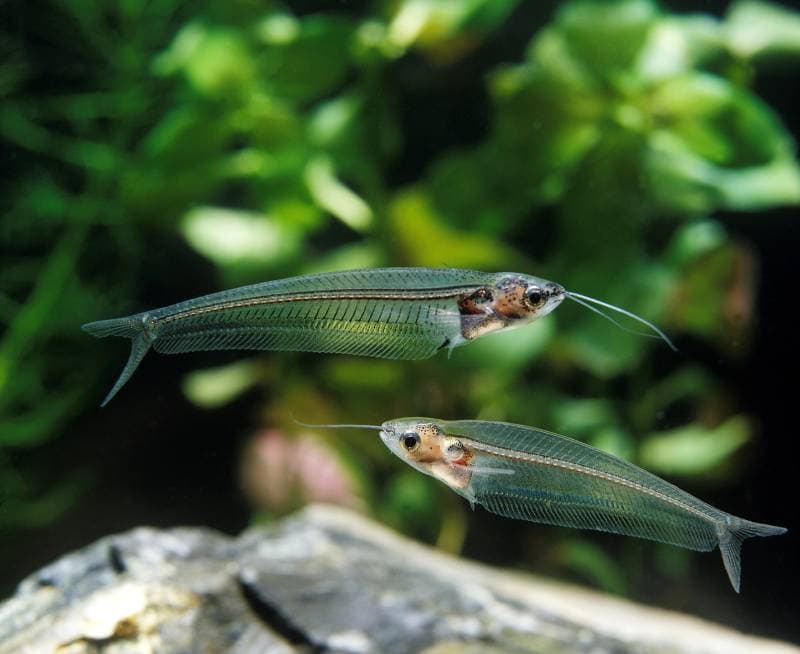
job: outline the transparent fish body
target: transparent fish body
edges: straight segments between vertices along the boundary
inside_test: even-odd
[[[507,423],[484,421],[445,421],[427,418],[409,418],[384,423],[380,437],[396,455],[419,470],[441,480],[472,503],[505,517],[562,526],[603,531],[653,540],[699,551],[707,551],[719,547],[730,581],[738,593],[740,585],[740,549],[742,540],[754,536],[769,536],[785,533],[785,528],[751,522],[719,510],[653,474],[619,458],[575,440],[542,430]]]
[[[121,336],[133,339],[129,360],[103,404],[107,403],[129,379],[149,349],[168,354],[206,350],[277,350],[348,354],[395,359],[421,359],[431,357],[440,349],[451,349],[492,331],[527,323],[550,312],[565,297],[562,287],[535,277],[511,273],[486,273],[459,269],[389,268],[326,273],[266,282],[216,293],[122,318],[92,322],[82,328],[96,337]]]

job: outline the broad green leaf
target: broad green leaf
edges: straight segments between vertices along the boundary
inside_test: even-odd
[[[666,80],[654,88],[648,96],[648,107],[654,118],[658,135],[662,130],[681,140],[687,149],[716,165],[732,168],[752,167],[765,164],[789,154],[793,148],[790,136],[770,108],[754,95],[717,76],[701,73],[691,73]]]
[[[385,38],[384,51],[396,57],[412,47],[417,47],[442,61],[452,61],[474,47],[482,36],[498,25],[518,4],[520,0],[403,0],[397,4],[389,23]]]
[[[353,28],[349,21],[332,15],[309,15],[296,23],[273,16],[256,28],[257,37],[263,42],[263,47],[255,54],[260,76],[270,93],[295,102],[308,102],[334,90],[345,78],[351,65],[349,51]]]
[[[626,460],[633,460],[635,453],[634,438],[625,430],[611,426],[606,426],[593,434],[588,441],[592,446]]]
[[[658,474],[681,476],[694,476],[706,474],[727,462],[750,438],[750,428],[746,419],[741,416],[734,416],[715,428],[706,428],[698,424],[694,424],[668,431],[652,433],[644,438],[639,449],[639,462],[645,468]]]
[[[359,232],[369,231],[374,221],[374,215],[369,205],[357,194],[339,180],[336,176],[333,164],[329,157],[319,156],[309,162],[304,174],[304,179],[310,193],[319,206],[332,214],[353,230]]]
[[[276,46],[286,45],[295,41],[300,37],[302,28],[299,20],[294,16],[287,13],[277,12],[266,16],[258,22],[255,28],[255,32],[258,38],[266,44]]]
[[[525,174],[519,169],[513,174],[493,172],[491,162],[503,160],[503,153],[494,154],[482,149],[474,152],[457,153],[439,158],[434,164],[429,174],[426,187],[437,210],[449,224],[481,233],[500,235],[523,217],[535,194],[535,190],[521,185],[517,175]]]
[[[686,146],[684,141],[667,132],[660,132],[652,135],[645,161],[645,170],[653,196],[664,206],[673,211],[684,213],[706,213],[721,209],[752,211],[783,205],[794,205],[800,203],[800,168],[794,158],[786,155],[777,157],[764,165],[729,168],[715,165],[692,151]]]
[[[183,381],[183,391],[186,397],[196,406],[206,409],[218,408],[230,403],[257,383],[258,379],[258,367],[251,361],[243,361],[216,368],[195,371],[188,374]]]
[[[166,113],[141,141],[139,147],[141,153],[151,161],[157,161],[161,166],[173,164],[183,166],[195,164],[199,158],[215,158],[219,156],[232,130],[232,126],[228,121],[222,120],[215,113],[192,104],[177,107]]]
[[[412,265],[439,267],[460,267],[491,270],[500,267],[514,268],[510,264],[520,259],[518,254],[492,237],[454,229],[445,224],[442,219],[434,210],[427,196],[419,190],[410,190],[399,193],[395,198],[389,210],[389,222],[395,238],[394,245],[402,255],[401,259]]]
[[[719,20],[709,15],[697,14],[684,16],[665,16],[656,23],[640,53],[636,66],[637,74],[650,82],[681,75],[702,64],[726,54],[726,45],[723,27]]]
[[[648,0],[575,0],[562,5],[555,20],[555,28],[559,30],[576,58],[599,79],[614,83],[628,75],[659,16],[659,12],[655,3]]]
[[[295,232],[267,215],[218,207],[200,207],[189,211],[182,221],[181,230],[189,243],[198,251],[219,265],[226,266],[234,264],[267,264],[274,266],[295,256],[299,247],[299,238]]]
[[[652,208],[641,178],[641,161],[645,143],[641,136],[626,129],[609,129],[577,166],[560,206],[560,227],[561,246],[572,260],[593,261],[595,268],[593,277],[597,277],[599,261],[618,270],[622,260],[630,264],[638,259],[642,233],[652,213]],[[613,247],[597,247],[609,238],[613,238]]]
[[[723,246],[727,239],[726,229],[716,220],[701,219],[688,222],[678,227],[669,244],[665,254],[665,262],[674,267],[683,267]]]
[[[154,68],[157,73],[163,75],[182,73],[196,91],[202,95],[218,99],[224,99],[246,93],[251,89],[256,78],[256,71],[248,45],[243,35],[231,29],[194,22],[187,25],[178,33],[168,50],[163,53],[155,60]]]
[[[312,114],[308,124],[308,135],[314,145],[324,148],[328,148],[340,141],[352,127],[362,107],[361,99],[355,95],[343,95],[320,104]]]
[[[729,46],[736,54],[745,59],[755,59],[763,57],[776,57],[800,56],[800,13],[779,4],[749,0],[739,0],[731,4],[724,25]]]
[[[351,270],[365,268],[385,267],[386,263],[385,256],[377,241],[367,241],[343,245],[327,253],[308,261],[303,270],[306,274],[327,272],[341,270]]]
[[[598,122],[606,108],[592,92],[554,75],[541,67],[529,64],[521,66],[500,69],[491,80],[497,111],[493,132],[482,160],[478,162],[497,188],[495,197],[502,198],[501,193],[513,193],[539,202],[559,199],[567,181],[581,160],[597,143],[601,135]],[[503,168],[498,168],[498,162],[503,162]]]

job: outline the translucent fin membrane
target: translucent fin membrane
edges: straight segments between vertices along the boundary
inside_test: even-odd
[[[719,538],[719,546],[724,565],[732,585],[737,593],[740,592],[741,564],[741,544],[743,540],[752,537],[767,537],[786,533],[786,528],[763,524],[732,517],[730,525],[722,533]]]
[[[707,551],[719,547],[732,587],[738,592],[740,587],[740,550],[742,540],[751,537],[766,537],[785,533],[785,528],[756,523],[734,516],[712,506],[638,466],[578,441],[554,433],[514,424],[488,421],[441,421],[448,435],[457,437],[472,453],[470,490],[475,501],[490,511],[511,518],[575,528],[596,530],[649,539],[700,551]],[[500,469],[513,474],[496,474]]]
[[[156,351],[169,354],[205,350],[285,350],[348,354],[394,359],[420,359],[432,356],[457,326],[457,314],[452,300],[437,300],[426,303],[402,300],[364,299],[315,299],[299,301],[256,304],[249,306],[221,307],[215,310],[166,316],[158,320],[158,337],[152,346]]]
[[[677,348],[671,340],[662,330],[652,323],[639,316],[620,307],[586,296],[572,292],[566,292],[566,296],[581,305],[603,317],[611,322],[621,329],[627,332],[652,338],[659,338],[665,342],[672,350],[677,352]],[[653,334],[627,328],[614,318],[593,306],[590,303],[598,305],[626,316],[648,327],[654,332]]]
[[[111,336],[119,336],[132,339],[131,351],[126,365],[112,388],[102,402],[101,406],[105,406],[131,377],[151,347],[152,342],[145,331],[141,313],[136,315],[115,319],[97,321],[83,325],[81,329],[94,336],[100,338]]]

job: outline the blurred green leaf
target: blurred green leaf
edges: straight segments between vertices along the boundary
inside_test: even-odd
[[[275,265],[296,255],[300,243],[298,234],[267,215],[216,207],[201,207],[190,210],[184,218],[181,229],[186,239],[193,247],[213,261],[223,266],[241,263]]]
[[[55,397],[41,398],[34,408],[14,416],[0,419],[0,447],[16,447],[31,448],[39,446],[57,436],[64,423],[77,412],[78,404],[84,393],[84,389],[73,389],[64,392]]]
[[[639,460],[642,466],[654,473],[675,476],[694,476],[706,474],[722,465],[750,439],[750,428],[745,418],[736,415],[712,430],[697,424],[693,424],[673,430],[650,434],[644,438],[639,450]]]
[[[593,434],[589,440],[589,444],[599,449],[626,460],[633,460],[635,455],[635,443],[633,437],[627,432],[621,429],[610,426],[605,426]]]
[[[604,427],[608,427],[615,422],[616,418],[610,399],[570,399],[566,398],[556,404],[553,413],[555,424],[555,430],[561,433],[570,435],[575,438],[580,438]]]
[[[627,591],[626,575],[618,563],[598,546],[584,540],[571,539],[560,542],[555,551],[559,562],[566,567],[606,591],[614,594],[623,595]]]
[[[257,27],[256,33],[265,45],[255,60],[260,64],[260,73],[270,93],[290,99],[295,102],[306,102],[322,96],[332,91],[342,83],[350,67],[350,43],[354,28],[349,21],[336,16],[319,14],[309,16],[299,22],[289,17],[270,16]]]
[[[726,232],[719,222],[711,220],[698,220],[688,222],[677,229],[666,251],[665,258],[672,266],[683,267],[710,253],[724,246],[727,238]]]
[[[367,268],[381,267],[385,265],[385,256],[378,242],[361,242],[344,245],[307,263],[303,270],[307,273],[318,273],[342,270],[349,270]]]
[[[486,336],[464,347],[454,350],[454,362],[471,367],[478,366],[486,370],[509,375],[518,374],[544,352],[555,334],[556,328],[555,320],[543,319],[532,324]]]
[[[728,241],[686,267],[676,289],[677,300],[671,312],[672,319],[684,330],[715,339],[721,346],[734,350],[740,348],[755,318],[755,304],[754,291],[750,277],[754,263],[751,254],[745,249]]]
[[[505,19],[517,5],[520,0],[401,0],[394,9],[386,34],[383,50],[391,56],[397,56],[412,46],[416,46],[444,62],[458,58],[465,52],[473,48],[477,40]]]
[[[559,325],[557,340],[561,355],[568,356],[571,365],[582,367],[603,378],[609,378],[634,368],[650,348],[668,347],[639,323],[614,313],[610,314],[618,324],[614,324],[586,308],[565,302],[557,314]],[[669,326],[658,313],[664,311],[673,283],[671,276],[660,267],[633,255],[622,247],[616,260],[606,252],[600,253],[591,266],[587,266],[585,257],[577,267],[570,260],[560,264],[569,271],[570,279],[567,288],[623,308],[659,325],[669,333]],[[630,247],[635,247],[630,225],[625,225],[630,233],[621,239],[627,239]],[[622,267],[630,272],[623,277],[616,274]]]
[[[660,379],[652,381],[641,392],[637,393],[637,400],[628,410],[634,428],[637,433],[652,431],[670,410],[682,405],[692,407],[709,394],[714,382],[712,376],[698,366],[687,365]]]
[[[197,92],[210,98],[224,99],[230,95],[237,96],[248,91],[252,87],[256,74],[256,70],[246,42],[242,35],[233,30],[194,22],[186,26],[179,32],[167,51],[160,55],[154,62],[154,69],[156,73],[163,75],[182,73]]]
[[[332,162],[326,157],[319,156],[310,161],[305,171],[305,181],[312,196],[319,206],[327,210],[352,229],[359,232],[368,231],[373,222],[374,216],[371,208],[362,198],[336,178]]]
[[[730,6],[724,24],[729,45],[738,56],[747,59],[755,59],[763,57],[783,57],[800,55],[800,13],[779,4],[749,0],[738,0]]]
[[[682,140],[687,148],[713,163],[737,168],[765,164],[790,153],[794,145],[777,117],[762,101],[725,80],[708,74],[694,73],[671,78],[658,85],[649,96],[650,108],[656,120],[663,123],[665,128]]]
[[[652,82],[681,75],[725,55],[727,46],[722,25],[714,16],[702,14],[692,15],[665,15],[656,23],[640,53],[636,67],[638,73],[645,80]]]
[[[581,62],[599,78],[610,78],[632,67],[639,53],[658,17],[656,4],[647,0],[579,0],[562,5],[555,21],[555,28],[561,31],[570,49]]]
[[[399,387],[405,378],[404,371],[393,362],[381,361],[372,361],[355,358],[338,358],[328,360],[322,370],[322,378],[333,387],[347,389],[377,393]]]
[[[439,519],[438,514],[437,488],[433,485],[437,483],[414,470],[405,468],[393,476],[390,481],[386,490],[383,508],[384,518],[390,523],[406,532],[410,532],[431,542],[435,538]]]
[[[726,169],[712,164],[691,152],[683,143],[670,134],[660,133],[652,139],[645,165],[655,197],[671,210],[690,213],[704,213],[719,209],[743,210],[750,211],[768,208],[777,204],[800,204],[800,168],[792,157],[779,157],[766,165]]]
[[[418,190],[408,190],[397,195],[389,211],[389,221],[396,239],[396,247],[402,254],[402,259],[413,265],[437,267],[462,267],[480,269],[491,269],[506,265],[519,257],[511,249],[492,237],[453,229],[431,207],[427,196]]]
[[[605,107],[586,80],[566,77],[561,66],[551,70],[550,61],[537,52],[537,63],[501,69],[492,77],[492,89],[498,112],[493,128],[492,139],[488,145],[486,155],[511,166],[506,172],[529,201],[558,200],[569,176],[581,159],[596,143],[600,135],[597,123]],[[484,166],[485,174],[491,174],[493,168]],[[557,59],[561,53],[554,53],[553,59]]]
[[[183,392],[190,401],[197,406],[206,409],[212,409],[224,406],[234,400],[258,382],[258,368],[252,361],[243,361],[217,368],[194,371],[188,374],[183,381]]]

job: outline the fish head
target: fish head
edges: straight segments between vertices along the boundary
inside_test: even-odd
[[[419,471],[436,478],[443,482],[472,501],[467,489],[471,478],[470,465],[475,455],[459,438],[448,434],[445,421],[423,418],[406,418],[383,423],[380,437],[389,449],[399,458]]]
[[[446,434],[444,428],[439,422],[429,418],[404,418],[383,423],[380,436],[386,446],[398,457],[417,468],[423,467],[441,460],[443,456],[443,440]]]
[[[496,314],[512,324],[525,324],[544,316],[548,314],[561,304],[566,296],[566,291],[561,285],[537,277],[515,273],[500,273],[497,278],[494,294],[493,309]]]

